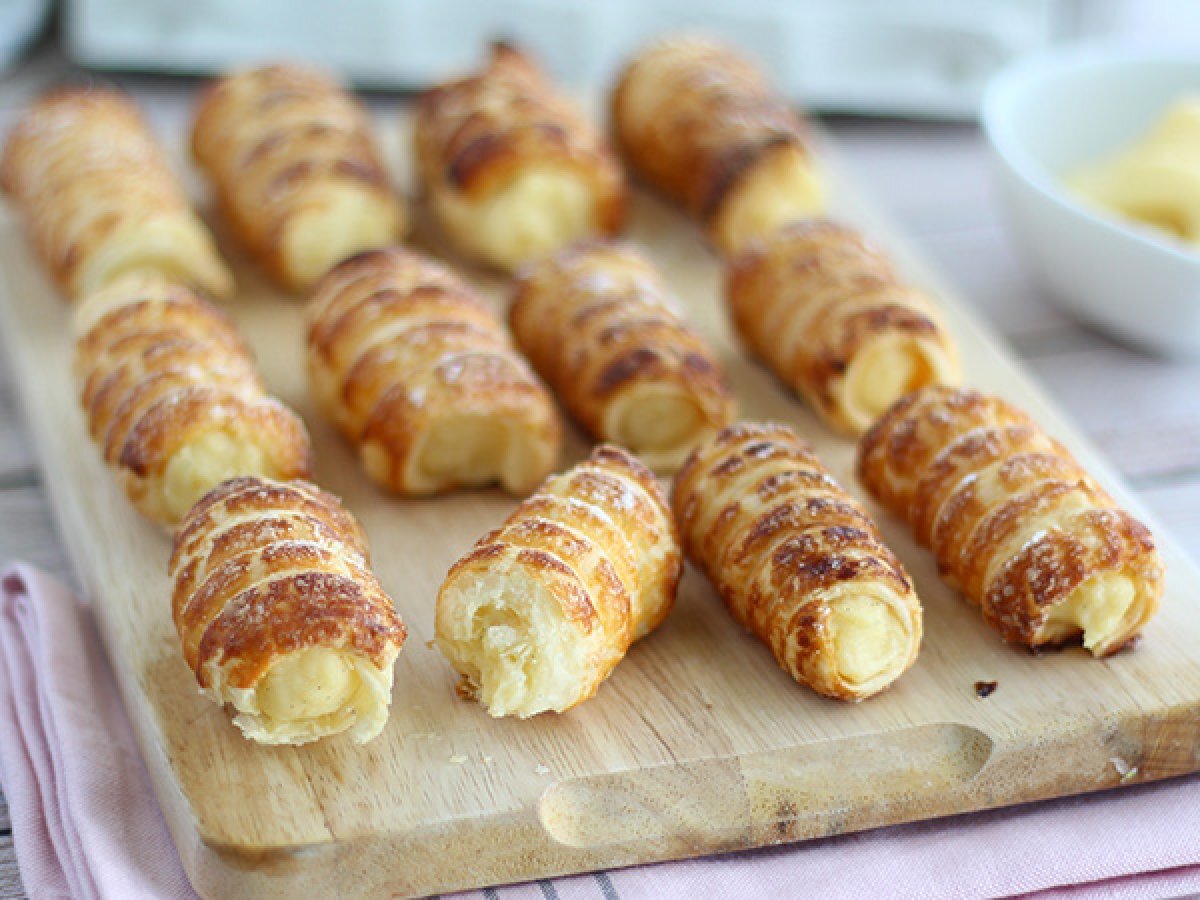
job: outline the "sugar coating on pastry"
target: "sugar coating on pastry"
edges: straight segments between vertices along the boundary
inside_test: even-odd
[[[1148,528],[1115,504],[1062,445],[1045,434],[1029,417],[1000,398],[962,389],[931,386],[899,400],[860,441],[858,463],[860,478],[873,495],[912,524],[918,540],[932,549],[947,580],[982,610],[985,620],[1008,641],[1034,647],[1078,641],[1096,656],[1110,655],[1130,643],[1157,611],[1164,583],[1162,563]]]
[[[311,446],[300,418],[266,394],[245,344],[224,315],[195,292],[175,283],[145,273],[128,276],[87,298],[77,307],[72,328],[76,341],[75,372],[88,429],[139,512],[167,527],[178,523],[197,500],[222,481],[242,474],[282,478],[305,477],[311,469]]]
[[[778,664],[799,682],[828,697],[856,702],[889,687],[915,661],[922,634],[922,611],[910,579],[863,508],[839,486],[804,442],[784,426],[741,423],[727,427],[699,445],[677,475],[671,500],[688,556],[709,578],[735,618],[770,647]]]
[[[278,282],[295,291],[305,290],[337,263],[362,251],[385,246],[399,239],[408,226],[406,210],[392,189],[366,110],[331,74],[307,66],[277,63],[234,72],[214,80],[200,98],[192,133],[192,154],[213,183],[220,205],[241,241]]]
[[[655,471],[673,472],[696,443],[733,419],[736,405],[719,360],[696,331],[689,327],[657,271],[644,256],[625,244],[599,240],[582,242],[528,267],[519,278],[509,318],[517,343],[558,394],[567,410],[597,439],[627,447]]]
[[[0,185],[16,202],[29,235],[47,269],[75,300],[91,294],[130,274],[154,274],[198,286],[216,296],[228,296],[233,290],[232,277],[218,253],[210,233],[191,208],[185,192],[131,99],[118,91],[92,88],[57,90],[43,96],[28,108],[7,137],[0,163]]]
[[[175,585],[172,606],[185,657],[206,696],[234,708],[233,720],[247,738],[263,744],[301,744],[343,732],[360,744],[378,735],[387,721],[395,661],[407,631],[369,568],[366,543],[359,526],[333,497],[304,482],[281,483],[250,476],[223,482],[192,508],[177,535],[169,567]]]
[[[626,190],[621,169],[602,135],[553,87],[531,59],[509,45],[496,44],[487,65],[478,73],[435,86],[423,93],[417,104],[414,138],[419,182],[445,235],[461,253],[509,272],[587,236],[615,234],[624,221]]]
[[[438,594],[435,628],[438,647],[461,676],[460,694],[479,701],[492,716],[528,717],[549,711],[563,712],[590,698],[624,655],[631,642],[647,635],[662,622],[673,603],[683,562],[666,500],[650,472],[625,451],[608,445],[597,448],[589,459],[562,474],[551,477],[496,530],[485,536],[451,568]]]
[[[419,495],[496,483],[513,493],[528,493],[549,473],[557,457],[561,438],[557,414],[549,393],[513,348],[500,322],[471,287],[444,267],[413,252],[392,248],[360,254],[334,268],[319,284],[309,307],[308,365],[311,385],[321,406],[358,450],[368,476],[383,486],[404,494]]]

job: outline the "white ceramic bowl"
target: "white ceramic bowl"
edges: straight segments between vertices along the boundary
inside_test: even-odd
[[[1133,49],[1107,46],[1087,46],[1026,57],[999,74],[988,87],[983,104],[983,126],[999,161],[1001,195],[1015,234],[1034,271],[1053,298],[1069,312],[1139,346],[1170,356],[1200,356],[1200,253],[1087,208],[1061,187],[1062,176],[1081,164],[1098,160],[1131,144],[1149,130],[1171,102],[1187,92],[1200,92],[1200,52]]]

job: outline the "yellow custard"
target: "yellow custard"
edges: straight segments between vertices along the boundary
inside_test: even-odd
[[[1148,133],[1131,147],[1109,159],[1082,167],[1066,176],[1065,185],[1086,201],[1123,217],[1165,232],[1195,248],[1200,247],[1200,94],[1185,96],[1171,105]]]

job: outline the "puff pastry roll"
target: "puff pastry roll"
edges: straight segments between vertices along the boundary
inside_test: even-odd
[[[735,252],[752,239],[768,234],[786,222],[819,215],[825,207],[824,188],[806,139],[806,125],[783,97],[775,93],[762,72],[727,46],[699,37],[680,37],[657,42],[642,50],[621,74],[612,99],[612,116],[618,147],[633,170],[704,224],[713,243],[724,252]]]
[[[550,394],[513,347],[502,324],[466,283],[441,266],[407,250],[391,248],[366,252],[340,264],[320,281],[309,307],[308,356],[310,383],[321,406],[358,449],[367,473],[381,485],[403,494],[420,495],[496,482],[512,493],[523,494],[533,489],[555,466],[561,442],[559,419]]]
[[[167,526],[177,524],[195,501],[220,482],[237,475],[261,475],[284,479],[309,476],[311,460],[310,442],[302,421],[286,407],[266,394],[245,344],[224,315],[195,291],[152,275],[132,275],[87,298],[75,311],[75,372],[89,431],[135,506],[150,519]]]
[[[507,271],[587,236],[616,234],[623,224],[626,200],[625,179],[616,158],[601,135],[550,83],[530,59],[511,46],[496,44],[487,67],[479,73],[432,88],[419,97],[416,108],[414,143],[419,180],[442,230],[461,252]]]
[[[751,246],[728,262],[726,295],[733,322],[744,344],[831,426],[845,433],[860,434],[899,397],[932,383],[958,384],[960,373],[956,346],[936,309],[924,293],[901,282],[886,257],[853,230],[825,219],[789,225]]]
[[[233,290],[232,277],[219,256],[209,231],[192,209],[182,187],[132,101],[117,91],[91,88],[55,91],[42,97],[26,111],[8,137],[0,162],[0,186],[15,200],[38,256],[62,288],[76,300],[131,272],[152,272],[197,285],[215,296],[228,296]]]
[[[172,609],[185,660],[194,673],[203,692],[219,704],[230,704],[236,712],[234,722],[248,738],[264,744],[302,744],[345,731],[359,744],[376,736],[386,723],[393,679],[393,665],[408,632],[369,567],[367,541],[357,522],[334,497],[305,482],[280,483],[254,476],[224,481],[190,510],[175,539],[168,571],[174,582]]]
[[[193,155],[212,181],[219,203],[243,243],[278,282],[293,290],[304,290],[334,265],[357,252],[391,244],[401,236],[407,224],[404,209],[392,189],[365,110],[352,95],[327,73],[298,65],[276,64],[235,73],[216,80],[200,98],[192,135]]]
[[[860,441],[858,463],[861,481],[883,504],[909,521],[919,542],[932,549],[945,579],[981,609],[985,620],[1009,642],[1035,647],[1078,640],[1097,657],[1112,654],[1131,641],[1156,612],[1164,585],[1163,568],[1149,529],[1116,505],[1060,444],[1048,436],[1024,414],[999,398],[961,389],[930,387],[901,399]]]
[[[486,535],[451,568],[438,594],[435,624],[437,645],[462,677],[459,693],[479,701],[492,716],[528,717],[548,710],[562,712],[590,698],[625,654],[631,642],[647,635],[663,621],[672,606],[682,566],[678,540],[666,499],[650,471],[623,449],[603,444],[585,462],[549,479],[514,511],[502,527]]]
[[[683,322],[678,306],[653,266],[631,247],[611,243],[584,242],[532,266],[519,280],[509,319],[518,344],[540,374],[549,382],[572,415],[596,438],[629,448],[653,469],[673,472],[699,440],[734,419],[735,402],[718,362],[701,337]]]
[[[911,580],[864,509],[830,475],[807,444],[785,426],[742,423],[728,427],[698,446],[679,473],[672,490],[672,504],[688,557],[706,574],[735,618],[770,647],[779,665],[799,682],[830,698],[859,701],[886,688],[915,662],[922,635],[922,610]]]

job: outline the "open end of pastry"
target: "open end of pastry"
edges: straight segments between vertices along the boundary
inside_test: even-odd
[[[474,487],[497,483],[510,493],[521,494],[528,492],[544,475],[549,465],[530,426],[517,420],[506,420],[498,414],[456,413],[442,416],[432,423],[424,437],[413,451],[407,488],[416,493],[429,493],[455,486]],[[363,444],[363,459],[370,475],[386,483],[390,459],[374,445]]]
[[[401,230],[396,208],[389,198],[356,185],[339,184],[325,187],[321,196],[312,199],[288,218],[282,232],[280,250],[283,264],[289,279],[297,289],[306,289],[334,266],[358,252],[385,246],[396,240]]]
[[[492,264],[511,271],[532,260],[538,259],[595,231],[595,201],[590,180],[570,166],[541,164],[528,167],[503,186],[479,202],[472,202],[455,190],[438,191],[438,210],[449,233],[467,249]]]
[[[1141,623],[1143,608],[1134,579],[1120,572],[1101,572],[1084,581],[1066,599],[1052,607],[1039,634],[1038,643],[1059,643],[1081,635],[1083,646],[1097,656],[1102,656],[1122,646]]]
[[[855,355],[845,374],[843,389],[843,408],[848,422],[855,431],[862,431],[870,426],[902,396],[946,378],[948,374],[937,350],[920,340],[903,335],[889,335],[884,338],[872,341]]]
[[[232,276],[218,260],[215,249],[201,229],[201,225],[186,218],[180,221],[159,218],[147,220],[140,227],[117,230],[86,257],[73,277],[72,289],[78,299],[132,274],[157,274],[169,280],[198,286],[213,296],[228,297],[233,291]]]
[[[579,644],[568,639],[568,631],[549,589],[534,577],[512,570],[448,583],[438,601],[454,611],[450,634],[440,629],[437,640],[441,650],[464,677],[464,689],[475,696],[493,718],[512,715],[524,718],[548,711],[563,711],[579,701],[578,688],[584,666]]]
[[[908,616],[893,600],[858,587],[852,592],[843,590],[830,600],[827,627],[838,680],[857,699],[865,698],[887,687],[904,671],[912,657],[913,630]]]
[[[326,647],[305,647],[276,660],[252,690],[228,689],[229,697],[219,698],[231,701],[239,712],[234,721],[250,739],[266,744],[302,744],[348,730],[355,742],[362,743],[377,735],[386,722],[392,682],[391,664],[380,670],[357,653]]]
[[[175,452],[168,461],[162,476],[161,495],[165,520],[171,524],[178,523],[195,503],[210,490],[222,482],[236,476],[251,475],[273,476],[274,469],[262,448],[244,438],[221,431],[213,431],[201,435]]]
[[[713,223],[713,237],[719,248],[728,255],[736,254],[752,240],[772,233],[788,223],[820,216],[825,209],[825,194],[823,184],[811,158],[798,147],[783,145],[764,155],[747,171],[743,173],[721,205]]]
[[[642,385],[628,398],[628,402],[613,404],[611,420],[606,430],[608,439],[627,448],[640,457],[650,467],[660,472],[672,471],[680,466],[694,445],[712,430],[703,410],[689,392],[676,385]]]
[[[150,294],[157,295],[166,287],[153,273],[148,274],[140,273],[114,276],[104,288],[96,290],[80,298],[72,313],[72,332],[77,337],[87,334],[99,321],[109,314]]]

